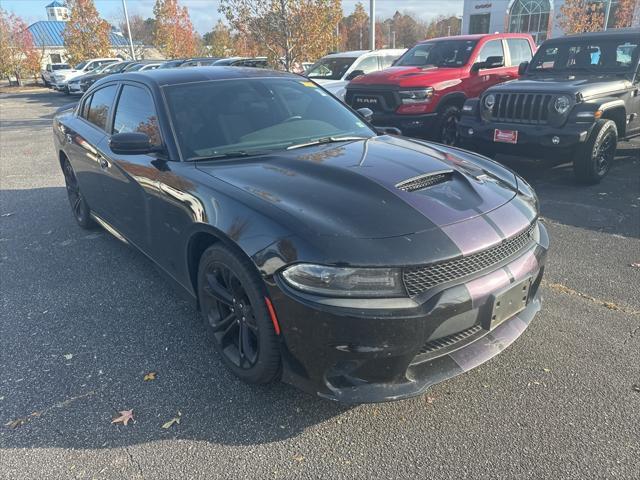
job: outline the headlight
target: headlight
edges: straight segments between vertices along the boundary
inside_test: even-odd
[[[287,268],[281,274],[287,284],[294,288],[305,292],[327,296],[338,297],[399,297],[406,296],[402,281],[401,269],[385,268],[348,268],[334,267],[310,264],[298,264]]]
[[[490,110],[494,108],[496,97],[495,99],[495,95],[491,94],[489,94],[485,97],[484,102],[484,104],[486,108]]]
[[[430,88],[422,89],[400,91],[399,93],[402,104],[407,105],[423,103],[428,103],[433,95],[433,88],[429,87]]]
[[[570,109],[571,105],[571,99],[565,95],[557,97],[554,103],[554,107],[557,113],[563,116]]]

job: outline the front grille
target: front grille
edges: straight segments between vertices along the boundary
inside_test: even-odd
[[[535,222],[529,228],[497,245],[486,250],[453,260],[442,262],[420,267],[405,268],[403,272],[403,279],[406,290],[411,297],[442,284],[461,279],[501,262],[510,257],[531,243],[533,230],[535,226]]]
[[[444,171],[442,172],[436,172],[415,177],[398,183],[395,187],[406,192],[412,192],[424,189],[451,180],[452,171]]]
[[[480,325],[475,325],[460,332],[427,342],[421,348],[417,354],[420,355],[431,354],[440,350],[446,349],[455,345],[475,335],[483,329]]]
[[[499,93],[495,95],[495,103],[491,111],[491,116],[493,120],[500,122],[522,123],[533,124],[547,124],[549,115],[549,105],[553,95],[543,94],[511,93]]]
[[[369,108],[375,112],[394,112],[399,104],[399,100],[396,97],[396,93],[391,90],[360,88],[356,89],[347,89],[345,96],[345,102],[354,109],[363,108]]]

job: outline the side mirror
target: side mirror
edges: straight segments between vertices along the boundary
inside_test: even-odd
[[[373,118],[373,112],[371,109],[364,107],[366,108],[361,108],[357,109],[357,111],[364,120],[368,122],[371,122]]]
[[[363,70],[354,70],[347,75],[345,79],[349,81],[354,79],[357,77],[365,74]]]
[[[159,148],[151,145],[149,136],[147,134],[139,132],[131,132],[129,133],[117,133],[112,136],[109,143],[110,148],[114,153],[122,155],[137,155],[150,153],[159,151]]]
[[[483,62],[476,62],[472,67],[472,71],[476,72],[482,69],[487,69],[503,67],[504,65],[504,58],[501,56],[490,56]]]
[[[518,75],[521,76],[525,74],[527,69],[529,65],[529,61],[525,61],[521,63],[518,68]]]

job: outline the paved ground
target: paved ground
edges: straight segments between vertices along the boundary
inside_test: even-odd
[[[630,266],[640,260],[640,160],[637,147],[622,146],[615,169],[602,185],[588,188],[576,186],[567,167],[552,169],[528,162],[507,161],[533,183],[539,194],[553,243],[544,288],[545,308],[514,346],[478,369],[432,388],[425,397],[397,403],[349,408],[322,401],[280,384],[261,388],[244,385],[226,372],[205,341],[198,314],[181,301],[143,256],[100,230],[87,234],[73,223],[51,141],[50,116],[68,98],[44,92],[0,96],[0,478],[365,478],[637,478],[640,466],[640,390],[640,349],[640,268]],[[116,411],[133,409],[136,422],[125,427],[110,424]],[[182,421],[166,430],[160,427],[180,411]],[[144,373],[158,371],[156,381],[143,382]],[[22,424],[13,429],[2,425],[16,420]]]

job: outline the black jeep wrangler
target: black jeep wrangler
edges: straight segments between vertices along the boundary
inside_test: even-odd
[[[467,100],[464,105],[458,129],[459,138],[465,147],[490,156],[500,153],[573,161],[575,175],[581,182],[591,184],[600,182],[609,171],[614,158],[618,139],[627,139],[640,135],[640,29],[635,28],[568,36],[544,41],[530,63],[525,62],[520,65],[520,79],[490,87],[478,98]]]

